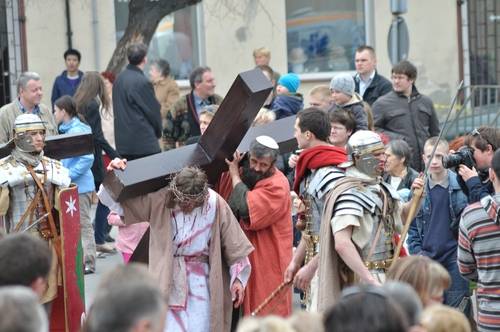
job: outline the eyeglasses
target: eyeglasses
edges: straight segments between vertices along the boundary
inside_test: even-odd
[[[478,137],[483,140],[487,142],[486,143],[492,146],[492,150],[495,151],[496,151],[496,147],[495,144],[491,143],[487,138],[482,136],[480,132],[479,132],[477,128],[474,128],[470,133],[469,135],[473,137]]]

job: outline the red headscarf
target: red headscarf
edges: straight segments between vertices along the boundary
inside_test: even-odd
[[[308,170],[316,169],[327,166],[336,166],[347,161],[347,156],[345,148],[326,145],[319,145],[302,151],[297,162],[295,178],[293,188],[296,193],[299,194],[299,189],[300,183],[306,172]]]

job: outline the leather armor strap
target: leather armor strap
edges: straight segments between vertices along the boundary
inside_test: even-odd
[[[29,214],[30,218],[30,222],[29,225],[31,225],[32,221],[32,216],[35,209],[41,197],[41,193],[39,189],[38,189],[33,199],[15,227],[14,232],[19,232],[21,227],[28,216]]]
[[[41,194],[43,198],[43,202],[46,210],[48,220],[50,229],[53,235],[53,242],[59,262],[62,266],[61,244],[61,240],[56,227],[54,219],[52,213],[52,207],[49,201],[46,193],[42,183],[33,170],[32,166],[28,165],[27,164],[27,168],[38,187]],[[46,182],[46,175],[45,166],[41,160],[42,165],[44,169],[44,179]]]

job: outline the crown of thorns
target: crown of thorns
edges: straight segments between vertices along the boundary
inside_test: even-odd
[[[208,194],[208,186],[206,182],[203,188],[199,193],[195,194],[191,194],[185,193],[178,189],[175,183],[175,177],[170,183],[170,189],[174,195],[176,200],[179,202],[188,202],[188,201],[196,203],[202,203],[205,199]]]

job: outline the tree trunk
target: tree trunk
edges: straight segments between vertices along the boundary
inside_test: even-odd
[[[118,74],[127,63],[127,47],[133,43],[142,42],[148,46],[161,19],[167,15],[173,12],[188,6],[194,5],[202,0],[130,0],[129,5],[129,12],[128,23],[124,34],[118,43],[108,64],[106,70]]]

